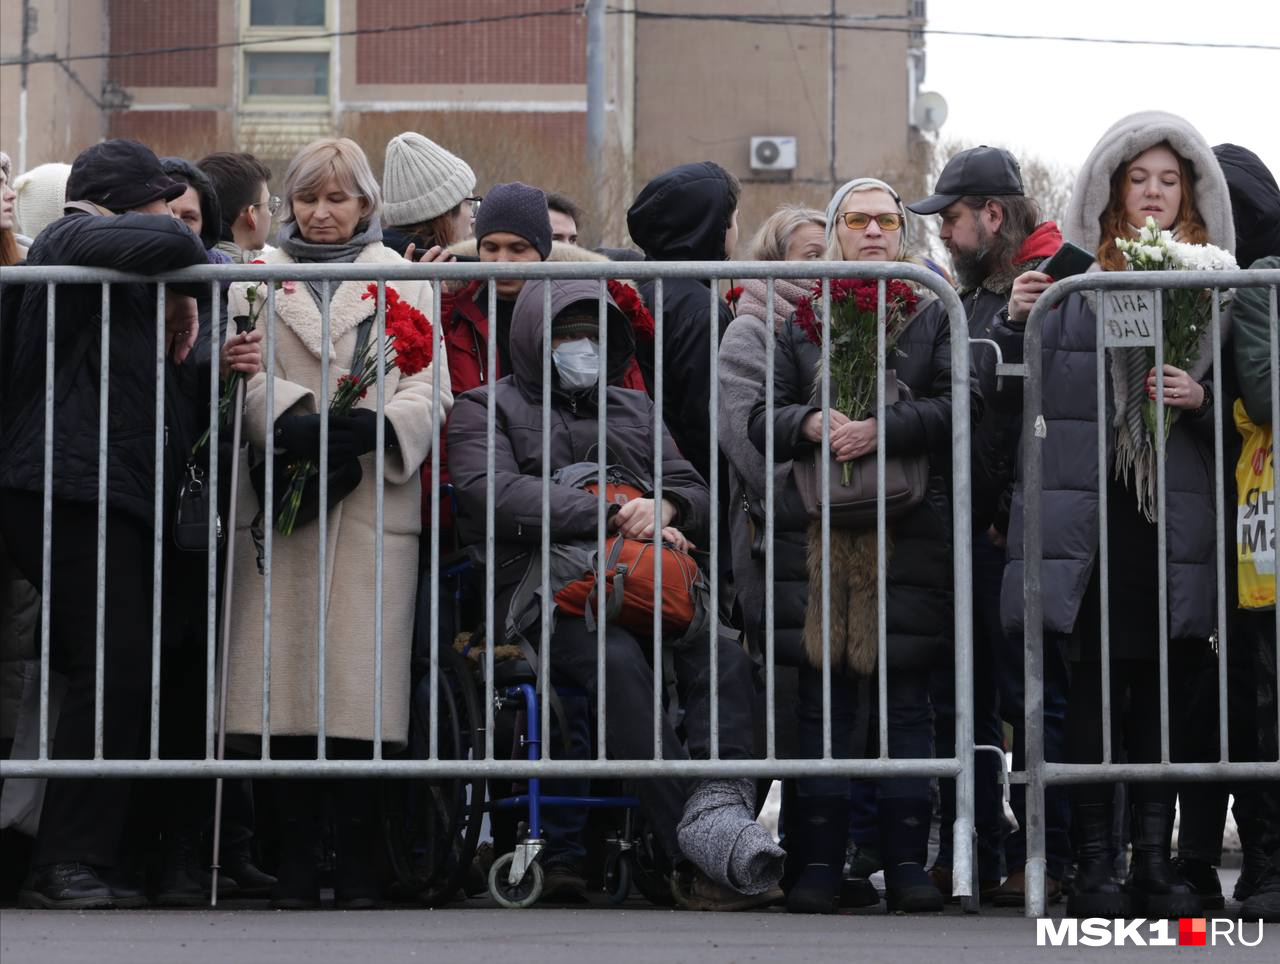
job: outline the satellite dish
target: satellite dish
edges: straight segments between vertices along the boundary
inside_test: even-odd
[[[915,100],[913,122],[914,126],[923,131],[937,131],[946,120],[948,113],[948,107],[945,99],[941,94],[930,91],[918,93]]]

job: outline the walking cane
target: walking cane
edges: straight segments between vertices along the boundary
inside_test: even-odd
[[[246,383],[242,376],[237,382],[233,403],[232,457],[230,475],[230,499],[228,511],[227,546],[224,568],[220,666],[216,758],[220,763],[225,757],[225,751],[231,606],[232,607],[238,484],[243,413]],[[211,875],[211,907],[217,907],[218,881],[220,867],[221,821],[223,793],[223,779],[220,775],[215,781]],[[241,327],[241,319],[237,318],[237,331],[248,330]]]

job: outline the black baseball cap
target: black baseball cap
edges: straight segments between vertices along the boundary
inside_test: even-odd
[[[957,153],[945,166],[939,178],[933,195],[905,207],[919,215],[930,215],[938,213],[964,196],[1021,196],[1025,193],[1018,162],[1011,153],[1003,149],[983,145]]]
[[[188,187],[165,174],[158,156],[144,145],[131,139],[111,139],[92,146],[81,152],[73,163],[66,186],[67,201],[88,201],[118,213],[145,206],[157,200],[171,201],[181,196]]]

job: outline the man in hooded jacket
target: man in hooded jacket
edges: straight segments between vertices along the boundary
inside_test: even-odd
[[[458,499],[457,531],[464,544],[485,541],[488,470],[486,452],[487,407],[492,393],[497,423],[494,475],[495,577],[495,642],[538,642],[537,606],[524,606],[520,591],[530,574],[541,573],[544,364],[543,282],[526,282],[515,304],[510,331],[511,375],[461,395],[456,401],[448,429],[451,469]],[[600,420],[607,424],[608,462],[636,479],[652,480],[654,412],[644,393],[610,385],[602,407],[598,388],[601,366],[608,381],[614,384],[630,364],[636,346],[630,323],[611,298],[607,303],[607,358],[599,358],[598,286],[591,282],[551,282],[552,356],[550,474],[595,459]],[[750,800],[733,809],[745,818],[735,833],[717,835],[731,844],[729,877],[717,876],[703,856],[684,845],[683,830],[705,814],[704,801],[719,788],[739,792],[748,781],[706,781],[691,792],[683,781],[663,778],[640,781],[639,796],[663,849],[674,865],[686,857],[702,870],[679,896],[685,906],[737,910],[773,899],[783,853],[771,844],[753,837]],[[607,750],[614,759],[640,759],[653,757],[653,670],[647,658],[652,646],[612,621],[606,627]],[[665,541],[683,547],[706,531],[710,499],[703,479],[663,433],[661,502],[651,489],[646,497],[607,507],[608,529],[633,539],[651,539],[658,514]],[[688,747],[679,740],[667,715],[661,720],[663,758],[707,757],[710,749],[709,660],[705,640],[671,646]],[[718,649],[719,745],[721,758],[744,759],[752,756],[751,665],[737,641],[721,636]],[[556,612],[550,637],[552,677],[596,695],[596,634],[583,619]],[[551,481],[550,543],[594,542],[597,532],[597,496],[583,489]]]

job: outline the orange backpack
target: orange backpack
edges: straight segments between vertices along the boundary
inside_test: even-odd
[[[653,632],[656,556],[652,540],[638,540],[616,535],[607,538],[604,546],[606,587],[604,608],[605,620],[646,636]],[[669,545],[661,550],[662,568],[661,618],[663,634],[685,636],[705,623],[707,583],[693,556]],[[600,609],[596,589],[599,558],[594,546],[577,556],[576,579],[566,573],[553,597],[556,608],[565,614],[585,618],[589,628],[594,628]],[[642,489],[626,478],[621,470],[611,466],[606,473],[605,500],[621,505],[644,496]],[[599,491],[595,465],[586,464],[579,473],[576,486],[595,494]],[[561,558],[568,546],[559,546]]]

